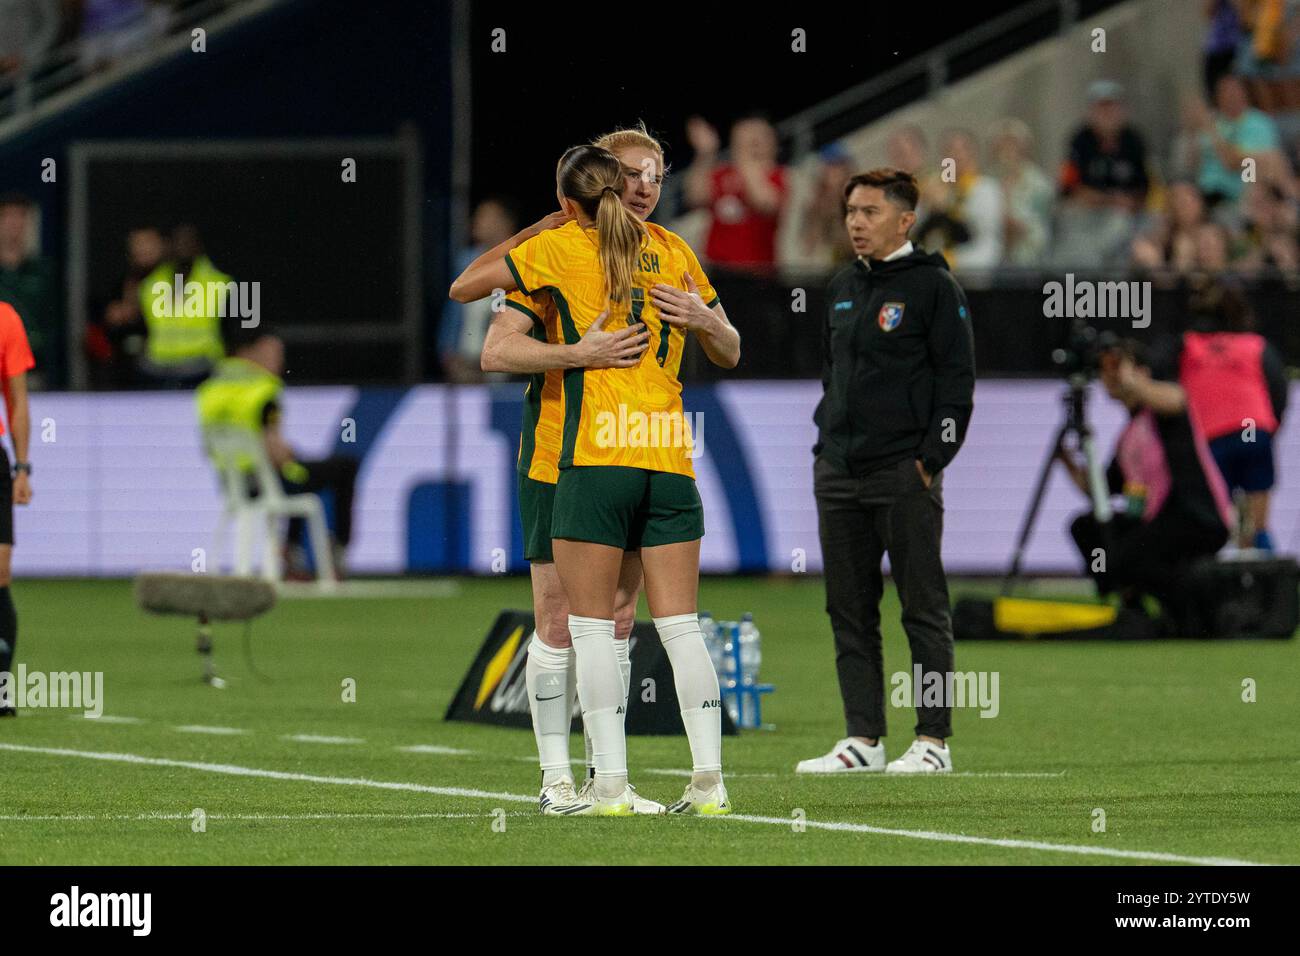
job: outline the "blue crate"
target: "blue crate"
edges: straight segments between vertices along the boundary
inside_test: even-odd
[[[762,697],[774,691],[774,685],[725,679],[720,681],[722,699],[735,718],[737,726],[744,729],[762,729]],[[731,633],[733,672],[738,675],[742,673],[740,651],[740,622],[720,622],[716,624],[721,631],[724,627]]]

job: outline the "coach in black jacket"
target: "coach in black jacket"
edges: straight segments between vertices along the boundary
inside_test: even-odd
[[[829,285],[824,330],[824,395],[814,417],[819,430],[814,475],[827,595],[848,734],[828,754],[800,762],[798,772],[888,771],[929,772],[950,770],[952,635],[948,592],[940,555],[943,471],[961,447],[972,410],[974,382],[973,338],[966,299],[941,256],[913,249],[906,234],[914,223],[918,192],[915,178],[902,170],[879,169],[851,178],[845,188],[846,224],[858,259],[833,277]],[[882,738],[886,732],[879,604],[883,589],[881,560],[888,551],[914,665],[907,684],[917,708],[916,742],[887,768]],[[912,679],[920,665],[921,686]]]

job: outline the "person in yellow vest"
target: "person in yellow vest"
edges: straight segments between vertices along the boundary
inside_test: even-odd
[[[337,455],[314,461],[299,461],[281,431],[284,355],[283,340],[264,324],[246,330],[237,316],[224,319],[220,325],[226,353],[196,390],[196,405],[201,426],[221,425],[242,427],[260,435],[269,461],[279,474],[286,494],[327,492],[333,497],[332,542],[336,574],[343,575],[345,552],[351,538],[355,486],[359,463],[353,456]],[[291,578],[309,577],[303,541],[306,527],[300,518],[291,520],[285,552],[286,575]],[[257,491],[251,460],[246,467],[249,483]]]
[[[219,293],[235,288],[232,278],[219,270],[205,253],[197,228],[183,224],[173,233],[173,255],[158,264],[140,283],[141,310],[147,327],[146,349],[139,364],[143,379],[163,388],[189,388],[203,380],[223,356],[220,303],[230,298]],[[191,296],[189,289],[202,289],[204,294]]]

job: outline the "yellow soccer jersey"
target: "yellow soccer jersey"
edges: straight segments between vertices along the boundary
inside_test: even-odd
[[[524,408],[518,462],[519,473],[535,480],[555,484],[558,479],[558,461],[560,456],[563,419],[563,370],[557,369],[530,375],[524,398]],[[513,290],[506,297],[506,305],[528,317],[534,323],[530,334],[536,339],[554,344],[559,343],[559,313],[551,296],[543,291],[531,296]]]
[[[609,303],[593,227],[585,230],[574,221],[559,228],[545,231],[517,246],[505,259],[521,291],[528,295],[548,290],[558,311],[561,340],[569,345],[578,342],[598,315],[609,308],[606,330],[616,330],[636,322],[644,322],[650,334],[649,346],[637,367],[625,369],[573,369],[565,372],[563,433],[559,467],[601,465],[636,467],[694,477],[692,429],[683,412],[679,371],[685,344],[685,332],[661,321],[649,289],[659,282],[685,289],[684,275],[690,272],[706,305],[716,304],[717,296],[689,246],[673,233],[655,224],[646,223],[648,239],[640,251],[630,302]]]

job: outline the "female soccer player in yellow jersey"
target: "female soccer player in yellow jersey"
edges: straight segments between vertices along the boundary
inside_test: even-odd
[[[672,663],[696,769],[685,795],[671,811],[717,813],[729,810],[720,772],[720,725],[716,681],[695,617],[701,511],[690,465],[693,444],[683,419],[677,375],[686,331],[694,332],[713,361],[731,368],[739,359],[739,339],[720,306],[706,307],[696,287],[713,303],[714,297],[693,253],[678,237],[656,225],[642,223],[622,202],[631,178],[644,171],[600,148],[580,147],[564,155],[559,170],[561,204],[576,220],[532,237],[510,252],[506,263],[478,260],[453,286],[453,297],[469,301],[498,287],[534,294],[546,289],[555,304],[565,345],[578,346],[603,312],[613,311],[612,324],[634,324],[650,333],[651,346],[633,368],[571,369],[564,374],[565,416],[553,528],[556,568],[569,600],[579,695],[595,748],[596,779],[586,794],[596,813],[628,813],[634,797],[627,786],[622,720],[625,705],[614,645],[613,605],[624,550],[641,547],[649,605]],[[654,143],[643,182],[658,184],[663,162]],[[659,430],[648,438],[645,422]],[[649,214],[645,198],[636,203]]]
[[[590,812],[590,804],[578,799],[569,758],[569,728],[576,688],[572,647],[567,625],[568,605],[553,563],[550,528],[560,446],[560,424],[563,412],[562,369],[574,367],[627,367],[637,364],[649,338],[641,325],[607,333],[595,322],[577,347],[558,342],[558,312],[548,292],[529,297],[516,291],[509,293],[493,321],[484,344],[482,362],[484,370],[529,374],[518,462],[518,497],[526,558],[530,563],[536,630],[530,641],[525,675],[542,776],[539,804],[543,815],[570,815]],[[657,205],[665,170],[662,146],[643,128],[609,132],[594,142],[614,151],[626,168],[622,203],[640,219],[650,215]],[[626,697],[631,668],[628,646],[641,584],[641,565],[637,551],[624,552],[614,613],[616,647]],[[475,264],[502,260],[509,250],[540,231],[567,223],[570,217],[561,212],[549,216],[489,250]],[[638,813],[662,813],[663,805],[638,796],[633,806]],[[588,780],[594,773],[590,736],[584,733]],[[707,283],[701,269],[694,281]]]

